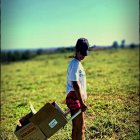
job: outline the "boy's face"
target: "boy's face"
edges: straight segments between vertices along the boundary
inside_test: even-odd
[[[77,57],[80,62],[82,60],[86,57],[84,56],[79,52],[77,52]]]

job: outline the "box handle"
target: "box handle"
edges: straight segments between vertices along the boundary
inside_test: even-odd
[[[66,121],[70,122],[71,121],[75,118],[81,113],[81,108],[79,111]]]

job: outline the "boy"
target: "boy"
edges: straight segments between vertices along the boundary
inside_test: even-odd
[[[78,38],[75,48],[75,56],[71,61],[69,64],[67,72],[67,80],[66,91],[67,95],[66,99],[66,103],[69,109],[70,109],[71,115],[74,115],[80,108],[82,112],[76,118],[72,120],[72,140],[84,140],[84,112],[87,108],[88,107],[84,104],[84,100],[87,98],[86,89],[86,77],[85,72],[81,63],[82,60],[88,55],[88,51],[89,45],[88,40],[84,38],[80,38],[79,40]]]

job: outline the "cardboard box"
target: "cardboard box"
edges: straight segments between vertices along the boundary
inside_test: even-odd
[[[65,116],[65,114],[61,109],[56,103],[50,104],[52,103],[46,103],[38,112],[30,117],[30,119],[28,116],[27,120],[29,120],[29,124],[28,122],[25,126],[21,127],[21,129],[17,129],[15,132],[15,134],[19,140],[45,140],[45,139],[50,137],[54,134],[60,129],[65,126],[68,121],[67,120]]]
[[[30,120],[32,122],[39,127],[40,130],[44,133],[47,138],[51,137],[54,133],[55,133],[61,128],[65,126],[67,122],[67,120],[61,110],[58,110],[58,108],[56,109],[57,108],[53,105],[49,103],[48,103],[43,107],[34,115],[33,114],[33,118],[32,116]]]
[[[19,140],[46,140],[46,136],[42,133],[40,129],[32,123],[31,122],[29,123],[17,131],[16,130],[15,134]]]

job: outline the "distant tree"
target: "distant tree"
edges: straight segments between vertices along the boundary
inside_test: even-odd
[[[1,55],[1,62],[8,62],[8,59],[7,52],[3,52],[2,50]]]
[[[11,62],[16,60],[14,53],[14,52],[9,51],[7,52],[2,52],[1,55],[1,62]]]
[[[14,55],[15,62],[16,61],[20,61],[22,59],[22,55],[21,52],[17,51],[15,51],[13,55]]]
[[[8,51],[7,54],[7,61],[9,62],[13,61],[13,53],[10,51]]]
[[[21,58],[23,60],[27,60],[31,58],[32,56],[31,52],[28,50],[27,50],[23,52]]]
[[[121,42],[121,46],[119,47],[124,48],[125,46],[125,40],[122,40]]]
[[[2,63],[6,63],[18,61],[22,60],[26,60],[30,59],[36,55],[32,52],[28,50],[27,50],[23,52],[17,51],[2,51],[1,53],[1,57],[0,58]]]
[[[130,47],[132,49],[136,47],[136,46],[134,43],[130,44],[129,48]]]
[[[38,49],[36,52],[37,55],[41,55],[43,52],[43,50],[42,49]]]
[[[63,48],[58,48],[58,52],[63,53],[67,52],[67,48],[61,47]]]
[[[119,46],[117,41],[114,41],[112,45],[113,48],[118,48]]]

